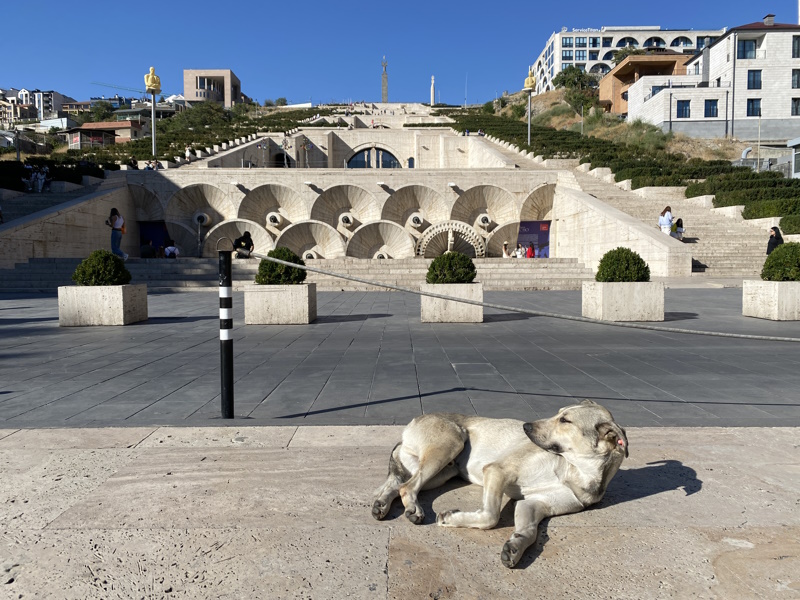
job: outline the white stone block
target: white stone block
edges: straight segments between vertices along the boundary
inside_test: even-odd
[[[83,186],[87,186],[99,184],[103,183],[104,179],[85,175],[83,175],[81,182]]]
[[[726,217],[735,219],[741,221],[742,219],[742,213],[746,205],[733,205],[729,206],[717,208],[713,208],[709,211],[713,214],[718,214]]]
[[[582,316],[589,318],[610,321],[664,321],[664,284],[660,282],[603,282],[590,281],[582,283]]]
[[[64,181],[53,181],[51,184],[51,193],[65,193],[81,189],[85,186],[82,185]]]
[[[421,296],[421,322],[460,323],[483,323],[483,307],[459,302],[426,296]],[[455,284],[433,284],[421,283],[420,291],[438,294],[480,302],[483,302],[483,283]]]
[[[585,173],[589,173],[591,169],[591,163],[586,162],[588,163],[583,163],[577,166],[575,170]]]
[[[631,191],[632,189],[632,180],[628,179],[615,183],[616,186],[625,191]]]
[[[255,284],[244,286],[245,324],[309,324],[317,318],[317,300],[315,283],[293,285],[259,285]]]
[[[800,282],[790,281],[779,281],[743,280],[742,315],[753,317],[778,321],[790,320],[795,321],[800,319]]]
[[[106,286],[63,286],[58,288],[59,326],[125,325],[147,320],[148,316],[147,291],[146,283],[132,285]]]

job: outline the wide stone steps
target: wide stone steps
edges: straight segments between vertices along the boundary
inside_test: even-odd
[[[583,281],[593,279],[593,272],[573,259],[476,259],[477,281],[482,282],[486,290],[560,290],[579,289]],[[125,263],[132,275],[132,283],[147,283],[149,289],[155,291],[215,291],[218,287],[218,259],[130,259]],[[431,259],[374,260],[352,259],[311,260],[308,265],[359,278],[415,289],[423,282]],[[3,292],[55,292],[58,286],[72,285],[71,276],[81,259],[32,259],[11,269],[0,270]],[[386,288],[345,280],[328,275],[309,272],[307,281],[316,283],[320,291],[382,290]],[[234,287],[238,289],[253,282],[258,268],[259,260],[233,260],[233,273]]]

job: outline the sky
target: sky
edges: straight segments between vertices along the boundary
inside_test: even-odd
[[[91,97],[139,94],[123,89],[100,86],[96,82],[140,90],[150,66],[154,66],[166,95],[183,92],[182,69],[230,69],[241,79],[243,92],[259,102],[284,96],[290,103],[313,102],[381,101],[381,60],[386,56],[390,102],[430,102],[430,76],[436,76],[437,102],[456,104],[485,102],[506,91],[520,91],[530,65],[535,61],[551,34],[563,28],[599,28],[603,26],[655,25],[671,29],[719,29],[758,21],[771,12],[779,23],[798,23],[798,2],[786,0],[764,2],[705,0],[690,4],[618,0],[612,4],[580,0],[570,2],[443,0],[392,2],[211,2],[204,0],[153,3],[91,2],[75,5],[45,0],[36,3],[10,2],[3,9],[3,52],[0,61],[0,88],[52,89],[81,101]]]

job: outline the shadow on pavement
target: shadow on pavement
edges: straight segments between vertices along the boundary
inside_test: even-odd
[[[655,495],[663,492],[682,489],[687,497],[702,490],[702,481],[698,479],[696,471],[677,460],[666,460],[651,463],[645,467],[633,469],[620,469],[609,485],[608,489],[602,501],[594,506],[600,508],[610,506]]]
[[[361,314],[339,315],[318,316],[315,323],[337,323],[359,321],[365,321],[368,319],[385,318],[393,316],[392,314],[378,313],[372,314]]]
[[[671,321],[690,320],[699,318],[698,313],[684,312],[664,312],[664,322]]]

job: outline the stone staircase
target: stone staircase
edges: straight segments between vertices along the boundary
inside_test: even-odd
[[[4,200],[2,204],[2,209],[4,221],[6,223],[55,206],[78,199],[94,192],[119,187],[126,184],[125,175],[120,171],[109,171],[105,179],[97,183],[93,183],[71,191],[59,192],[27,193],[23,195]]]
[[[593,280],[593,272],[573,259],[493,259],[475,259],[478,274],[476,281],[483,282],[485,290],[578,290],[584,280]],[[216,291],[218,287],[218,260],[190,258],[173,260],[167,259],[132,259],[125,263],[132,275],[132,283],[147,283],[149,291]],[[310,265],[331,271],[417,290],[423,282],[431,259],[366,260],[365,259],[317,259]],[[72,285],[71,276],[81,259],[75,258],[34,258],[11,269],[0,269],[0,291],[7,293],[55,293],[58,286]],[[383,288],[309,272],[307,281],[317,283],[318,291],[383,291]],[[234,289],[240,289],[254,280],[259,260],[233,260]]]
[[[665,206],[670,205],[674,219],[682,218],[685,230],[684,241],[691,246],[693,262],[693,276],[732,277],[751,277],[759,275],[766,257],[767,233],[765,229],[715,213],[709,208],[701,206],[699,202],[684,197],[682,188],[651,188],[644,196],[636,192],[625,191],[613,184],[605,182],[589,174],[575,170],[575,175],[583,191],[653,227],[657,227],[658,216]]]

